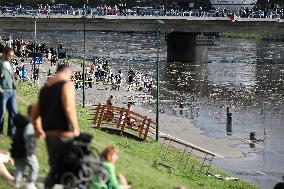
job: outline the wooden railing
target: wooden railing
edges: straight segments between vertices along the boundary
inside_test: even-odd
[[[106,105],[102,105],[100,104],[98,105],[94,105],[94,109],[90,109],[94,112],[90,115],[92,115],[92,119],[91,119],[94,126],[94,127],[99,129],[103,126],[101,125],[106,125],[111,128],[118,129],[120,134],[122,134],[125,132],[131,133],[133,135],[141,139],[146,140],[152,135],[154,135],[156,126],[155,122],[151,121],[153,120],[147,117],[148,116],[143,116],[135,112],[131,111],[128,110],[124,108]]]

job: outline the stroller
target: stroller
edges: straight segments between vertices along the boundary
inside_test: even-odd
[[[84,133],[77,137],[72,141],[70,149],[68,153],[62,158],[63,160],[58,171],[59,183],[63,185],[64,188],[73,189],[86,189],[90,188],[91,184],[92,176],[97,175],[101,182],[107,182],[108,178],[108,173],[104,170],[101,160],[92,155],[92,151],[91,142],[93,136],[89,134]],[[96,150],[97,155],[99,150]]]

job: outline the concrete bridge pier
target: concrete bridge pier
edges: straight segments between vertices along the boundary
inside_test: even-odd
[[[208,47],[209,45],[213,45],[214,41],[214,37],[210,36],[204,36],[204,35],[200,33],[178,32],[170,32],[172,33],[168,33],[166,38],[167,42],[167,61],[172,62],[208,62]]]

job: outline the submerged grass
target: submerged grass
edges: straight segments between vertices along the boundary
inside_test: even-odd
[[[120,158],[117,165],[117,172],[124,174],[131,183],[134,189],[171,189],[177,186],[183,185],[187,188],[194,189],[202,188],[203,189],[220,189],[224,188],[237,189],[255,189],[259,187],[245,181],[227,181],[221,180],[211,177],[206,177],[197,171],[196,170],[201,163],[195,156],[191,158],[187,168],[180,170],[176,169],[179,162],[178,150],[171,147],[165,157],[169,158],[167,162],[174,168],[170,169],[162,166],[156,161],[159,156],[160,149],[165,147],[163,144],[152,141],[144,142],[139,142],[134,140],[121,137],[90,128],[91,123],[88,120],[90,111],[89,109],[85,109],[78,105],[77,109],[81,132],[91,133],[94,137],[92,146],[100,151],[110,144],[120,148]],[[39,87],[35,85],[26,83],[18,83],[17,100],[18,109],[21,113],[25,113],[25,109],[27,105],[36,101],[39,89]],[[43,140],[38,140],[37,154],[40,164],[40,177],[44,177],[48,173],[47,155],[45,145]],[[0,142],[0,149],[8,150],[10,147],[10,141],[8,137],[1,137]],[[214,167],[209,172],[216,174],[220,174],[224,176],[232,176],[232,175]],[[7,183],[0,179],[0,189],[5,188],[6,189],[13,188],[11,184]],[[194,164],[194,171],[190,171]]]
[[[272,40],[279,39],[284,39],[284,34],[282,33],[276,33],[258,32],[240,33],[227,32],[222,34],[222,36],[226,38],[239,38],[243,39],[256,40],[256,41],[264,39]]]

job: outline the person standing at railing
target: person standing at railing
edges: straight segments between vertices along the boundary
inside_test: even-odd
[[[126,112],[127,110],[126,116],[127,114],[126,120],[126,124],[129,126],[133,126],[135,123],[136,122],[132,119],[131,119],[130,115],[133,110],[133,108],[130,102],[129,104],[128,102],[127,107]]]
[[[113,108],[113,102],[114,96],[112,95],[110,95],[109,99],[107,101],[107,108],[106,117],[108,121],[112,121],[113,117],[114,117]]]
[[[128,112],[132,112],[133,111],[133,107],[132,107],[131,103],[127,103],[127,110]]]
[[[110,96],[107,101],[107,105],[109,106],[113,106],[113,97],[114,99],[113,95],[110,95]]]

